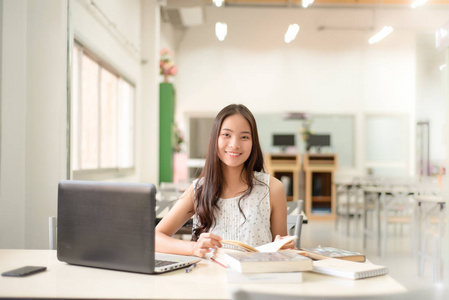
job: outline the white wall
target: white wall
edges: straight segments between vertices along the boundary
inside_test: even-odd
[[[2,144],[0,223],[0,248],[39,248],[48,247],[48,217],[56,213],[57,182],[66,176],[66,140],[65,136],[66,92],[66,76],[67,2],[56,0],[14,1],[4,1],[3,17],[2,90]]]
[[[441,52],[437,59],[437,64],[441,63],[440,59],[440,55],[443,57],[443,61],[447,66],[439,72],[439,78],[442,82],[443,90],[442,96],[446,105],[443,111],[446,117],[442,131],[442,144],[446,149],[443,157],[444,159],[445,174],[442,178],[441,182],[442,188],[442,194],[445,199],[449,199],[449,178],[448,174],[449,166],[449,152],[447,148],[449,144],[449,128],[448,124],[449,116],[449,49],[449,37],[447,36],[441,39],[441,44],[439,48]],[[446,237],[442,243],[443,262],[445,271],[449,269],[449,238]],[[447,272],[444,272],[444,282],[447,286],[449,283],[449,277]],[[444,24],[442,24],[440,29],[449,30],[449,20]],[[445,222],[445,232],[449,232],[449,222]],[[446,209],[446,221],[449,217],[449,210]],[[432,60],[430,56],[428,60]]]
[[[444,128],[447,119],[446,110],[448,106],[446,92],[447,79],[446,70],[438,68],[445,64],[445,51],[435,48],[435,39],[433,34],[419,34],[417,42],[417,52],[421,59],[417,61],[417,87],[416,104],[417,102],[416,117],[418,121],[429,121],[430,137],[431,142],[430,153],[430,162],[438,169],[445,159],[448,148],[446,142],[444,142]]]
[[[108,31],[103,19],[89,7],[91,1],[79,0],[4,0],[2,18],[1,111],[0,237],[0,248],[48,248],[48,217],[57,214],[57,185],[59,180],[68,178],[67,145],[67,24],[68,18],[67,7],[69,2],[72,12],[71,16],[74,31],[83,43],[105,59],[135,83],[137,88],[136,119],[137,137],[136,172],[133,176],[114,180],[158,182],[158,81],[157,74],[159,39],[159,8],[156,0],[117,0],[113,1],[95,0],[95,4],[114,22],[123,35],[136,49],[140,49],[142,41],[145,45],[142,53],[120,45],[120,38]],[[142,68],[141,58],[147,61]],[[146,21],[144,27],[141,21],[143,17]]]
[[[156,0],[142,0],[141,19],[142,17],[141,30],[142,52],[142,66],[141,105],[138,109],[140,121],[139,126],[140,145],[139,149],[141,158],[140,165],[141,169],[140,176],[140,181],[144,182],[155,183],[159,182],[159,85],[159,66],[160,32],[160,9]]]
[[[311,113],[344,113],[354,114],[356,118],[356,172],[363,174],[365,166],[364,119],[365,114],[394,114],[405,115],[408,119],[410,131],[409,139],[410,153],[408,158],[411,175],[414,171],[414,152],[416,32],[433,32],[448,19],[449,10],[376,10],[376,22],[373,21],[373,10],[369,9],[307,9],[230,8],[220,9],[209,7],[206,11],[206,23],[201,26],[189,28],[181,43],[178,53],[179,73],[176,84],[177,96],[177,120],[184,120],[186,112],[199,111],[215,113],[227,104],[235,102],[247,105],[254,113],[296,111],[305,111]],[[370,46],[366,42],[374,32],[386,24],[394,26],[395,32],[380,43]],[[284,44],[283,37],[290,23],[298,23],[301,29],[296,40],[289,44]],[[215,38],[214,25],[217,20],[228,24],[228,35],[222,43]],[[367,30],[374,26],[375,30]]]
[[[1,98],[1,155],[0,193],[0,248],[21,247],[25,246],[25,147],[26,142],[25,127],[26,95],[26,76],[27,62],[26,58],[27,6],[26,1],[4,1],[2,20],[2,64],[1,77],[2,81]]]
[[[103,59],[110,63],[119,71],[125,75],[136,84],[140,84],[140,51],[141,47],[140,38],[140,24],[141,19],[140,10],[140,0],[116,0],[112,1],[98,0],[94,1],[95,5],[91,5],[90,1],[82,0],[71,0],[72,24],[75,38],[93,51]],[[106,18],[116,26],[117,30],[112,30],[108,22],[99,11],[106,15]],[[125,43],[130,43],[132,46],[126,46]],[[133,52],[133,47],[137,49]]]

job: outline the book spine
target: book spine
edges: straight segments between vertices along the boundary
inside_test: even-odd
[[[227,269],[228,267],[222,263],[213,258],[210,259],[219,265]]]

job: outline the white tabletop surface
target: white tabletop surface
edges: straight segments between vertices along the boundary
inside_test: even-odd
[[[307,272],[303,272],[303,282],[287,284],[260,284],[255,283],[237,284],[227,284],[226,270],[217,264],[207,260],[202,260],[192,272],[186,273],[184,269],[157,275],[150,275],[100,269],[70,265],[57,260],[55,250],[0,250],[0,273],[26,265],[45,266],[49,269],[45,272],[21,278],[0,277],[0,298],[111,298],[118,299],[122,298],[145,299],[229,299],[232,290],[239,288],[251,291],[303,295],[367,295],[406,292],[405,288],[388,275],[359,280],[353,280],[334,277]]]

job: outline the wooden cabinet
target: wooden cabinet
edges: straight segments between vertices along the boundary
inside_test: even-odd
[[[327,219],[332,220],[335,218],[336,206],[335,208],[336,200],[335,201],[336,193],[334,179],[334,174],[337,168],[337,155],[333,154],[314,154],[306,153],[304,156],[304,164],[303,164],[305,176],[305,211],[308,218],[312,220],[315,219]]]
[[[265,157],[265,162],[267,169],[271,176],[275,177],[282,181],[286,190],[287,198],[288,201],[299,200],[299,183],[300,161],[300,154],[274,154],[268,153]]]

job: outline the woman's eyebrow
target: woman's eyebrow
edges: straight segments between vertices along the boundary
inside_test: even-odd
[[[226,128],[222,128],[221,131],[225,131],[234,132],[233,130]],[[247,134],[251,135],[251,132],[249,131],[243,131],[239,133],[242,134]]]

